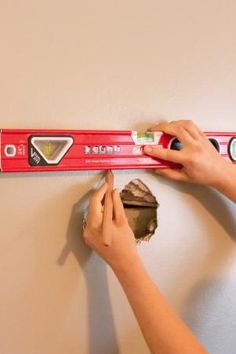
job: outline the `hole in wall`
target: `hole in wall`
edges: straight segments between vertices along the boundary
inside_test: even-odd
[[[126,215],[130,226],[134,233],[137,242],[145,241],[149,241],[152,236],[153,236],[158,225],[157,218],[157,209],[159,205],[155,197],[147,186],[139,179],[133,179],[128,183],[120,193],[121,199],[123,203]]]

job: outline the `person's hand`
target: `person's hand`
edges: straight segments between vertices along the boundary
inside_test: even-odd
[[[144,151],[147,154],[156,158],[171,161],[180,164],[182,167],[178,169],[172,169],[170,168],[157,170],[156,172],[161,175],[177,181],[183,181],[207,185],[217,187],[223,176],[232,167],[230,163],[226,162],[216,150],[205,134],[191,121],[185,120],[178,120],[180,121],[166,122],[161,122],[150,130],[155,131],[161,131],[177,138],[182,143],[183,147],[180,151],[177,151],[163,148],[159,146],[145,146]]]
[[[138,257],[135,238],[133,233],[128,223],[120,196],[117,190],[112,191],[107,183],[105,183],[94,193],[90,200],[86,225],[83,232],[83,235],[85,243],[94,250],[112,267],[114,271],[127,269]],[[104,230],[107,230],[105,232],[110,232],[110,245],[108,246],[104,245]]]

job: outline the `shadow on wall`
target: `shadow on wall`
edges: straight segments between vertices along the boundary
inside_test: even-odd
[[[236,353],[236,338],[235,334],[236,322],[236,302],[235,297],[236,289],[235,276],[231,274],[227,275],[228,263],[229,257],[235,253],[235,249],[229,246],[222,250],[218,250],[217,257],[214,261],[214,267],[209,276],[202,279],[197,282],[188,293],[182,305],[181,316],[188,325],[207,349],[209,353],[220,354],[232,354]],[[234,211],[234,206],[229,201],[214,190],[208,187],[170,181],[160,177],[159,179],[160,183],[164,184],[184,194],[193,196],[211,215],[221,226],[229,237],[231,241],[236,242],[236,221]],[[212,259],[207,258],[199,270],[199,274],[205,274],[206,269],[209,269],[208,264],[212,264]],[[212,233],[214,229],[209,228],[209,232]],[[216,275],[212,275],[213,270]],[[180,277],[184,278],[183,273]]]
[[[117,340],[109,293],[106,270],[106,266],[104,262],[84,244],[80,230],[82,231],[83,218],[86,206],[85,207],[92,192],[92,190],[85,195],[73,206],[68,228],[67,233],[67,242],[58,260],[59,266],[64,264],[69,253],[72,251],[76,258],[84,274],[87,283],[88,297],[88,314],[89,326],[88,330],[89,336],[89,354],[103,354],[107,353],[112,354],[117,354],[119,353]]]
[[[236,285],[234,277],[222,277],[224,276],[208,279],[204,279],[194,286],[191,292],[186,299],[184,309],[182,312],[183,318],[187,324],[194,332],[206,347],[210,353],[219,354],[232,354],[236,353],[236,338],[235,334],[236,322],[236,296]]]
[[[208,187],[199,185],[195,185],[188,183],[171,181],[161,177],[158,179],[161,183],[165,184],[174,189],[186,194],[191,195],[203,205],[207,210],[219,223],[231,239],[232,241],[236,242],[236,220],[235,215],[229,205],[229,201],[214,190]]]

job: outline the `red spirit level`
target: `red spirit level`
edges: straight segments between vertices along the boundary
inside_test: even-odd
[[[0,142],[1,146],[0,155],[0,172],[52,171],[119,169],[129,169],[158,168],[177,167],[172,163],[152,158],[144,154],[143,149],[143,145],[154,145],[159,144],[166,148],[180,150],[182,146],[178,139],[166,134],[158,132],[154,132],[138,133],[134,131],[119,131],[73,130],[20,130],[2,129],[0,132]],[[210,132],[206,134],[211,142],[221,155],[234,163],[236,162],[236,133],[216,133]]]

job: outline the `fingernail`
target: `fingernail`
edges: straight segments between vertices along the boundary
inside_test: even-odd
[[[144,152],[148,154],[152,152],[153,150],[154,149],[150,146],[144,146]]]

